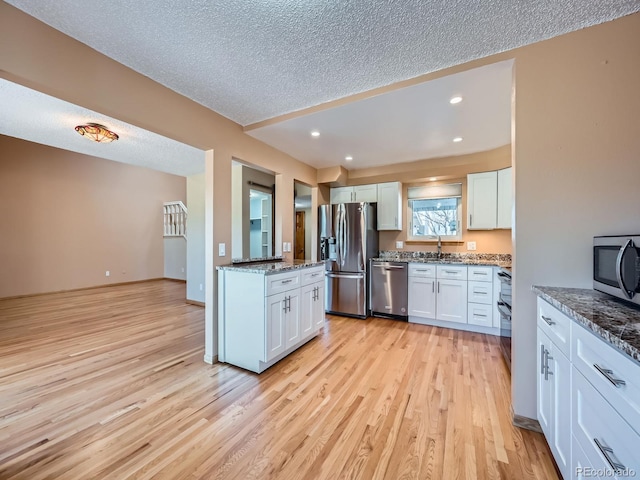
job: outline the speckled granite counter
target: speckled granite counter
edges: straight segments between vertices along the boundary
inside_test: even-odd
[[[440,257],[434,252],[415,252],[393,251],[381,251],[378,257],[373,259],[376,261],[389,261],[419,263],[448,264],[479,265],[505,267],[511,267],[511,254],[478,254],[456,253],[443,253]]]
[[[271,274],[275,273],[324,265],[324,262],[306,261],[294,261],[293,263],[280,261],[278,262],[250,263],[243,263],[219,266],[216,267],[217,270],[236,271],[247,272],[261,274]]]
[[[636,309],[608,295],[590,289],[532,286],[533,292],[591,331],[604,340],[631,357],[640,364],[640,309]]]
[[[269,262],[282,261],[284,257],[280,256],[267,256],[269,257],[251,258],[232,258],[231,263],[235,265],[238,264],[254,263],[261,262]]]

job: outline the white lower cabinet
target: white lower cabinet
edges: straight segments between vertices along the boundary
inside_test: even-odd
[[[573,371],[573,411],[571,427],[577,443],[594,469],[604,473],[601,477],[612,478],[619,478],[630,477],[623,472],[635,471],[637,476],[640,471],[640,435],[632,429],[628,423],[619,415],[607,401],[574,366]],[[621,471],[618,475],[614,475],[617,470]]]
[[[435,318],[436,314],[436,307],[435,278],[411,277],[408,278],[408,304],[409,316],[413,316],[425,318]]]
[[[317,334],[324,324],[324,266],[315,266],[269,275],[248,269],[218,270],[219,283],[218,339],[219,361],[238,366],[259,373],[298,348]]]
[[[324,308],[324,282],[307,285],[301,288],[301,297],[300,320],[301,336],[306,337],[315,333],[324,326],[325,313]]]
[[[459,280],[439,279],[438,277],[436,291],[436,319],[443,321],[461,323],[467,323],[467,282],[464,280]]]
[[[637,423],[637,380],[640,376],[640,367],[604,341],[579,325],[554,306],[538,297],[537,350],[537,417],[563,478],[625,478],[640,474],[640,430]]]
[[[571,370],[570,361],[538,326],[537,333],[537,389],[538,419],[560,471],[564,478],[571,478],[571,384],[570,380]]]

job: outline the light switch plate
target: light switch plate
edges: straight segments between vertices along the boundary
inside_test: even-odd
[[[403,241],[396,241],[396,248],[400,249],[403,248]]]
[[[221,257],[227,256],[226,255],[226,244],[224,243],[219,243],[219,251],[218,255]]]
[[[474,241],[470,242],[467,242],[467,250],[471,251],[475,251],[476,249],[476,242]]]

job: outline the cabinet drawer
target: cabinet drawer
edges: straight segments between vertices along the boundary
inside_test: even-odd
[[[540,298],[538,298],[537,303],[538,310],[537,321],[537,325],[564,354],[567,358],[571,359],[570,336],[570,328],[573,321],[567,316],[556,308]]]
[[[488,305],[472,303],[468,303],[468,324],[488,327],[492,327],[493,323],[493,305]]]
[[[493,305],[493,284],[484,282],[472,281],[468,281],[468,300],[469,302],[485,304],[486,305]]]
[[[640,435],[640,365],[629,359],[589,331],[573,321],[572,330],[572,360],[574,365],[613,407],[631,426]]]
[[[493,267],[477,266],[468,266],[468,281],[493,282]]]
[[[572,431],[575,438],[589,460],[593,468],[600,469],[614,470],[614,463],[619,464],[621,468],[640,470],[640,455],[638,455],[638,445],[640,445],[640,437],[596,390],[574,366],[573,373],[572,418]]]
[[[417,263],[409,263],[408,276],[413,277],[436,278],[436,265],[431,264]]]
[[[288,272],[265,276],[266,288],[266,296],[268,296],[286,291],[300,287],[300,275],[298,271],[293,272]]]
[[[316,267],[300,270],[301,281],[301,285],[303,286],[319,282],[324,280],[324,271],[325,271],[323,266],[318,266],[320,267]]]
[[[436,270],[437,274],[437,278],[444,279],[467,280],[467,266],[445,265],[438,265]]]

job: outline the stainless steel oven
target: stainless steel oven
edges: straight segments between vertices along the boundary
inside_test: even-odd
[[[512,287],[511,283],[512,279],[511,268],[502,268],[497,274],[500,280],[501,285],[499,298],[497,302],[497,306],[500,316],[500,344],[502,353],[509,368],[511,367],[511,346],[512,316],[511,312],[512,308]]]
[[[640,235],[627,236],[600,236],[594,237],[593,246],[593,288],[597,290],[636,304],[640,305],[640,279]]]

